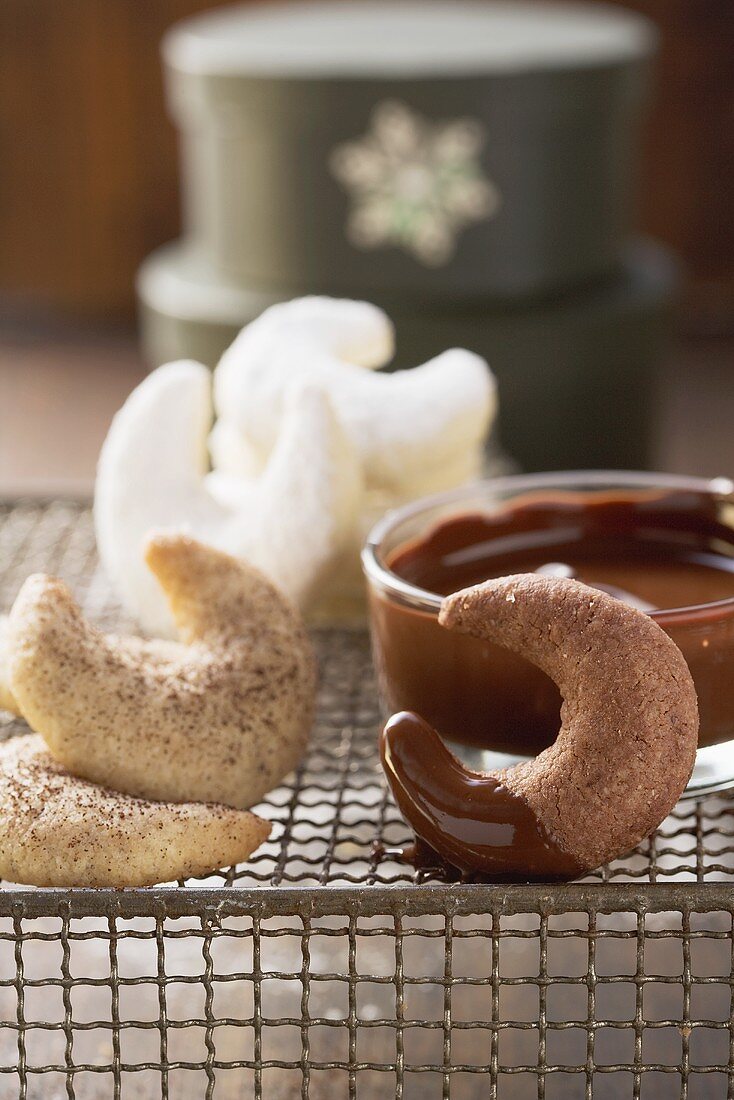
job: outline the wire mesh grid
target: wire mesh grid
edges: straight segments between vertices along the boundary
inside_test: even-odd
[[[419,876],[394,853],[411,838],[381,781],[374,744],[378,712],[366,637],[332,631],[316,634],[322,673],[319,716],[310,751],[298,773],[269,796],[259,810],[274,822],[273,838],[249,864],[163,888],[117,891],[22,889],[6,883],[0,891],[0,1097],[322,1097],[503,1097],[734,1097],[734,800],[722,794],[681,805],[642,848],[581,883],[561,886],[503,886],[449,881],[442,867]],[[90,617],[118,629],[122,621],[97,563],[90,513],[82,503],[54,502],[0,506],[0,608],[9,606],[23,578],[35,569],[55,572],[69,581]],[[5,735],[22,733],[22,723],[5,720]]]

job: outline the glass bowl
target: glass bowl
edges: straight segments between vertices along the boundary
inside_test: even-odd
[[[391,568],[397,555],[420,544],[447,521],[463,516],[480,516],[493,522],[511,509],[539,503],[601,501],[611,496],[652,508],[673,501],[663,534],[673,540],[686,539],[686,518],[702,507],[715,516],[718,533],[731,530],[731,545],[723,538],[716,539],[716,554],[734,557],[734,484],[724,477],[711,480],[660,474],[610,471],[591,471],[504,477],[480,482],[418,501],[385,515],[371,531],[361,557],[367,579],[371,630],[380,690],[386,712],[414,710],[431,723],[468,765],[484,770],[507,766],[534,755],[553,741],[559,725],[560,696],[554,684],[530,662],[490,643],[447,631],[437,624],[442,595],[414,584]],[[680,647],[696,683],[700,715],[699,751],[687,794],[697,795],[734,786],[734,596],[706,602],[656,608],[649,613]],[[542,538],[547,528],[524,530]]]

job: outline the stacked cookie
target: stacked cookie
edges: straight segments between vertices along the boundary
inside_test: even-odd
[[[167,597],[182,640],[173,642],[101,634],[85,621],[63,582],[41,575],[28,578],[3,628],[3,662],[0,666],[0,702],[24,718],[37,734],[13,739],[0,748],[0,877],[35,885],[116,887],[144,885],[191,876],[247,859],[269,834],[270,824],[247,810],[299,762],[309,734],[314,710],[315,659],[299,613],[256,569],[181,535],[157,535],[147,540],[144,559]]]
[[[321,621],[354,621],[363,618],[364,594],[358,556],[368,528],[386,509],[431,492],[464,484],[480,474],[486,440],[496,413],[496,383],[485,361],[467,350],[451,349],[413,370],[391,373],[379,371],[393,353],[393,328],[386,315],[370,303],[310,297],[275,306],[243,330],[218,364],[213,383],[203,365],[184,361],[160,367],[137,388],[116,417],[100,456],[95,496],[97,539],[102,562],[124,605],[149,633],[171,634],[171,615],[143,560],[141,548],[145,534],[156,526],[183,530],[262,569],[292,599]]]

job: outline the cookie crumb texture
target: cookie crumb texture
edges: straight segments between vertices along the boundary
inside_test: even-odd
[[[130,797],[71,776],[53,759],[39,735],[15,736],[0,747],[0,877],[11,882],[53,887],[133,887],[173,881],[244,861],[268,838],[270,824],[249,812],[214,804],[152,802]]]
[[[562,694],[561,726],[556,742],[529,762],[497,773],[509,790],[524,798],[555,842],[589,871],[626,853],[652,832],[669,813],[684,790],[693,768],[698,738],[698,709],[694,683],[680,650],[651,617],[602,592],[572,580],[527,574],[490,581],[445,598],[439,621],[449,629],[493,641],[531,660],[556,682]]]

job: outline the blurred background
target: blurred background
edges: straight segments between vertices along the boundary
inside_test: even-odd
[[[33,0],[3,0],[0,13],[0,494],[85,494],[91,490],[96,454],[113,412],[155,359],[155,335],[140,347],[135,276],[149,253],[183,233],[178,133],[166,105],[160,50],[162,34],[176,21],[216,6],[212,0]],[[734,412],[734,11],[731,0],[626,0],[620,5],[651,18],[660,32],[659,52],[648,109],[644,113],[634,216],[634,230],[663,244],[681,265],[669,288],[675,303],[655,365],[650,446],[643,463],[666,470],[716,475],[734,473],[731,424]],[[548,462],[512,442],[522,430],[519,396],[515,423],[503,426],[503,446],[525,466],[558,466],[567,456],[550,448]],[[524,350],[505,370],[522,373]],[[494,304],[486,307],[497,318],[504,307]],[[527,305],[536,318],[543,306]],[[492,346],[480,348],[493,361]],[[473,297],[471,310],[485,308]]]

